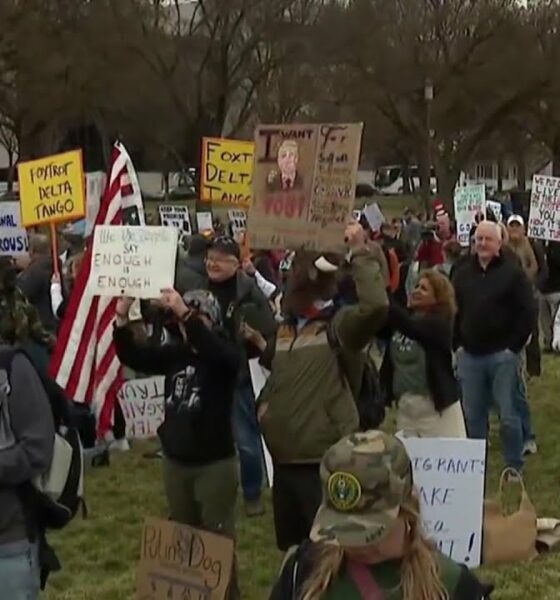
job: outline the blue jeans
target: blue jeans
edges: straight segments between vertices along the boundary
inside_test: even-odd
[[[260,431],[256,416],[256,405],[252,385],[250,383],[238,385],[234,394],[233,417],[233,433],[239,456],[241,482],[245,501],[254,501],[260,499],[263,480],[263,453],[261,443]]]
[[[469,354],[461,349],[457,354],[459,380],[462,388],[463,406],[469,438],[486,439],[488,432],[488,416],[493,404],[497,406],[500,416],[500,428],[505,464],[519,471],[523,465],[522,452],[523,446],[522,424],[519,402],[520,355],[507,350],[493,354],[477,356]]]
[[[530,410],[527,397],[527,389],[525,380],[525,376],[522,369],[520,367],[519,371],[517,387],[517,400],[519,415],[521,419],[522,427],[522,435],[524,444],[530,441],[534,441],[536,437],[533,431]]]
[[[40,587],[40,575],[38,561],[37,547],[25,541],[0,546],[0,600],[38,600]]]

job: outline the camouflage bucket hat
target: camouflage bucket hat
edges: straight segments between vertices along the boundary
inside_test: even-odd
[[[412,494],[412,468],[406,449],[399,439],[378,430],[349,435],[330,448],[322,460],[320,473],[323,486],[323,502],[316,516],[310,536],[312,541],[331,543],[347,547],[362,547],[376,543],[396,521],[402,504]]]

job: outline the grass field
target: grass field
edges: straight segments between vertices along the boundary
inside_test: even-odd
[[[135,571],[143,519],[147,516],[166,516],[158,460],[142,459],[142,454],[151,445],[137,444],[131,453],[114,457],[110,468],[93,469],[87,475],[87,494],[90,516],[85,522],[78,518],[61,534],[52,536],[52,540],[63,562],[63,570],[51,580],[46,597],[50,600],[125,600],[133,598]],[[539,516],[560,517],[560,400],[557,393],[560,388],[560,359],[546,358],[545,376],[530,383],[530,397],[535,427],[539,439],[540,453],[528,461],[526,469],[526,482]],[[282,556],[275,550],[269,496],[267,492],[267,513],[264,518],[248,520],[239,512],[238,528],[239,532],[238,553],[243,600],[265,600]],[[560,554],[540,558],[531,564],[506,565],[496,568],[481,569],[481,575],[496,584],[495,600],[560,600]],[[493,426],[490,463],[488,474],[487,493],[495,490],[501,464],[499,449],[500,444]]]

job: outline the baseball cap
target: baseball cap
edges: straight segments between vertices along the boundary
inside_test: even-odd
[[[198,313],[208,317],[214,327],[221,326],[222,322],[221,309],[218,301],[213,294],[205,290],[197,290],[185,293],[182,300],[186,306]]]
[[[214,250],[223,254],[233,256],[239,260],[241,260],[241,252],[239,244],[231,237],[227,236],[219,236],[213,240],[209,248],[210,250]]]
[[[515,215],[512,215],[508,218],[507,223],[508,226],[514,223],[515,223],[523,227],[524,225],[524,220],[522,216],[514,214]]]
[[[323,500],[315,519],[310,535],[311,541],[329,543],[346,547],[361,547],[373,544],[381,539],[384,535],[397,521],[402,503],[408,499],[412,492],[412,467],[404,445],[398,438],[380,431],[368,431],[347,436],[331,447],[325,454],[321,463],[320,472],[323,489]]]

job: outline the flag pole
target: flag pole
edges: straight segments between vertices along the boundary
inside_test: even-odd
[[[53,270],[54,274],[60,278],[59,262],[58,251],[58,246],[56,226],[55,222],[51,221],[49,225],[50,225],[50,232],[52,253],[53,263]]]

